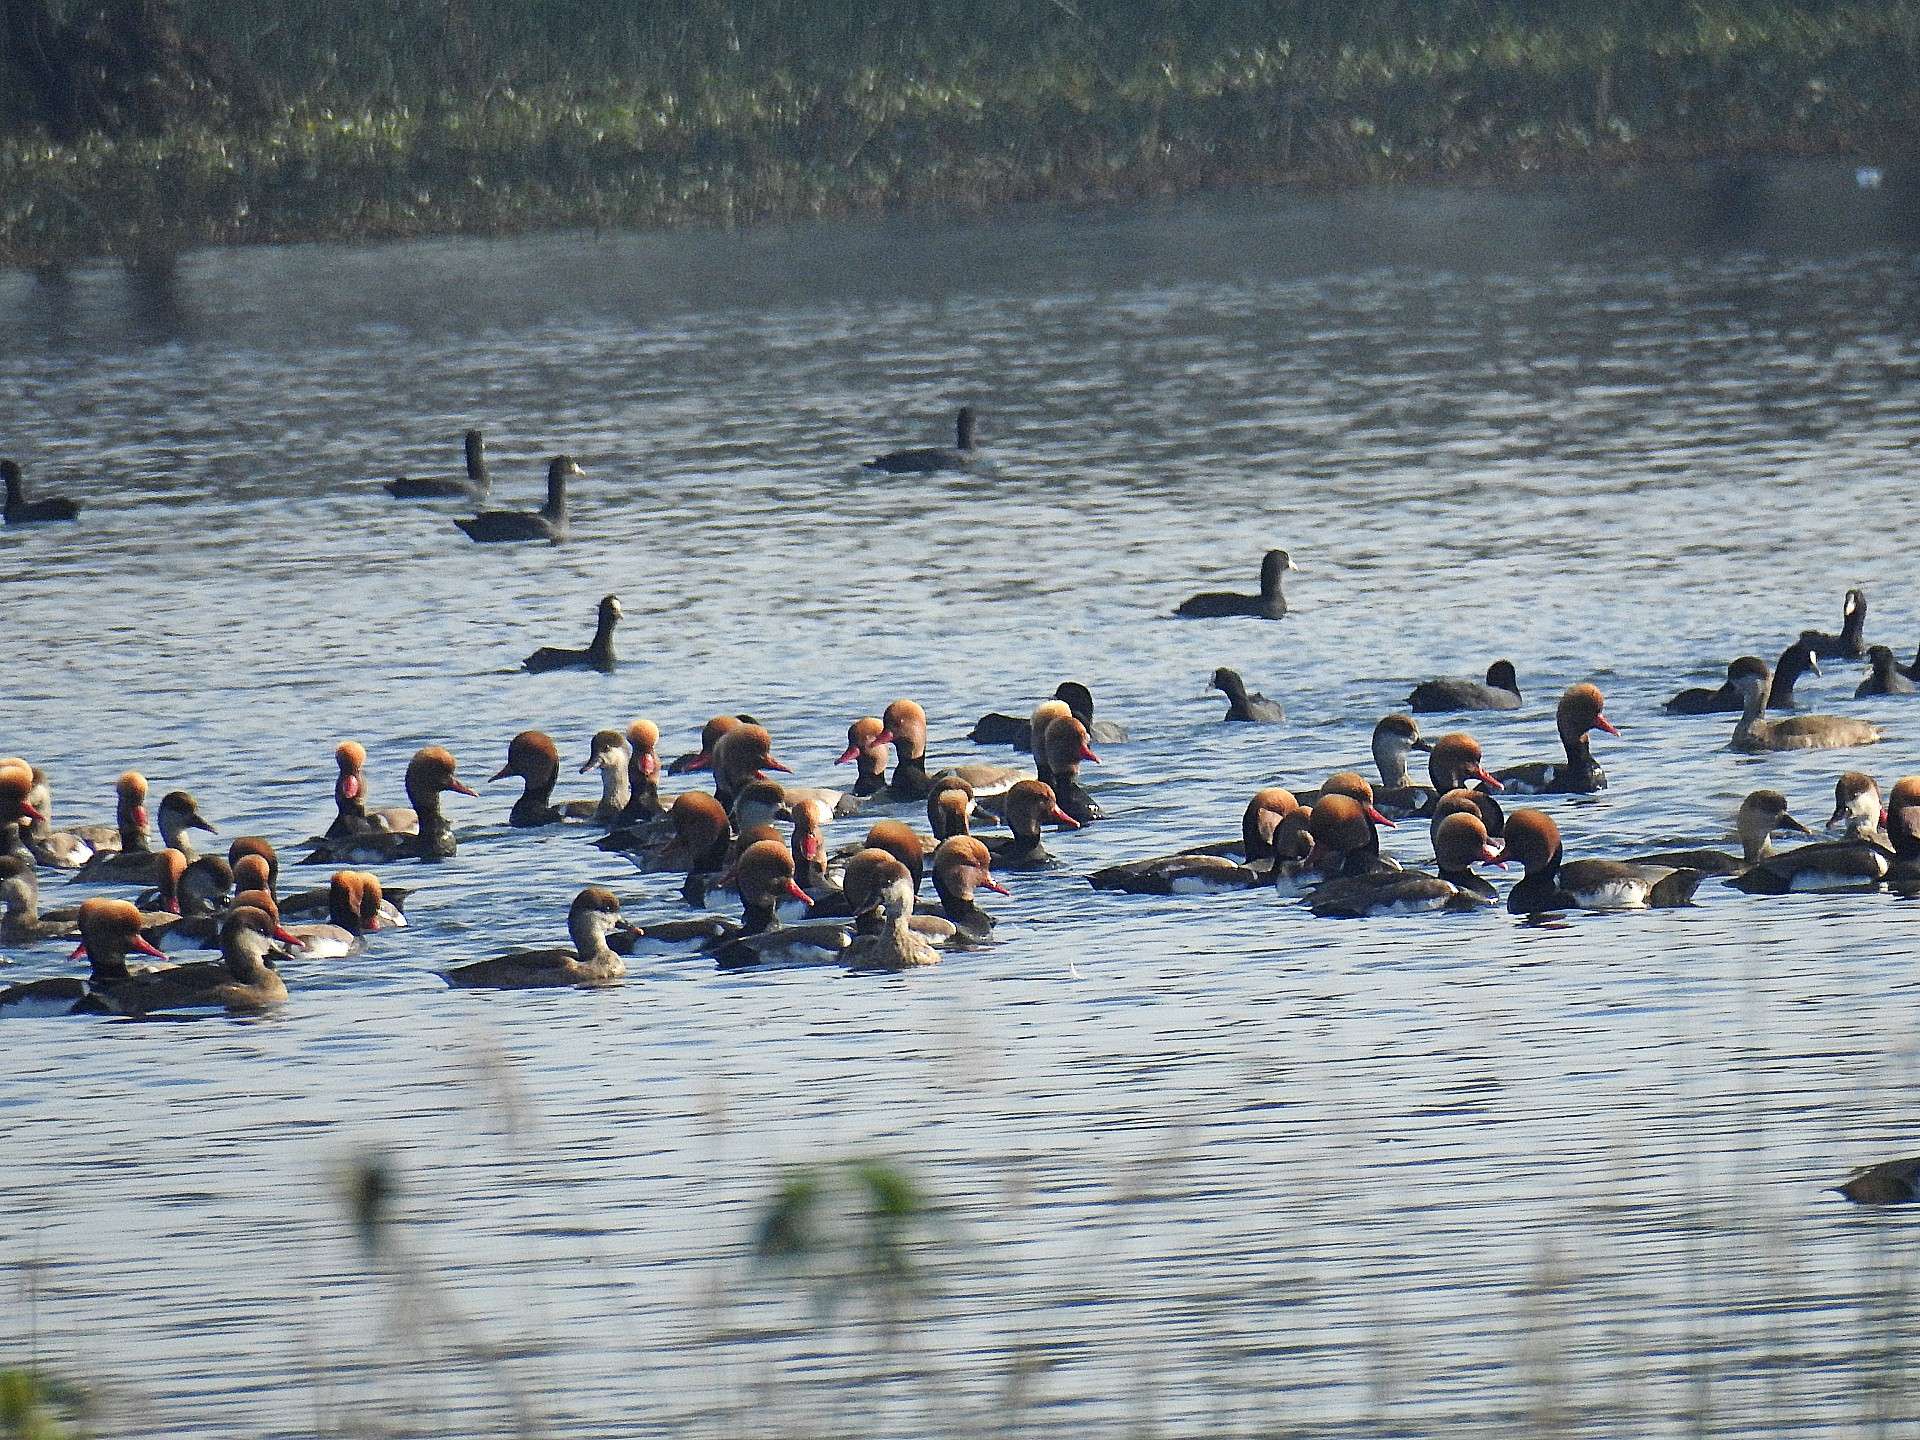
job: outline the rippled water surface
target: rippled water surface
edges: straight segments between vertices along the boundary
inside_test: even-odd
[[[1914,1151],[1914,908],[1889,896],[1746,898],[1709,882],[1695,908],[1525,928],[1504,914],[1323,923],[1265,893],[1176,901],[1094,895],[1079,877],[1096,864],[1232,833],[1250,790],[1363,762],[1371,724],[1420,678],[1515,659],[1528,703],[1471,723],[1495,765],[1554,755],[1553,697],[1592,678],[1624,735],[1597,745],[1614,787],[1592,802],[1550,801],[1574,854],[1721,836],[1739,795],[1772,784],[1817,826],[1840,769],[1920,770],[1920,700],[1854,701],[1855,665],[1803,682],[1802,703],[1886,723],[1877,751],[1735,758],[1726,717],[1666,717],[1665,696],[1838,617],[1844,588],[1866,586],[1870,636],[1909,654],[1920,620],[1905,548],[1916,514],[1916,262],[1895,196],[1817,170],[1781,177],[1729,227],[1694,192],[1263,200],[998,222],[199,255],[158,291],[104,270],[57,288],[0,276],[0,448],[87,506],[81,526],[0,532],[5,608],[1,742],[52,771],[58,820],[100,819],[123,767],[193,791],[221,831],[295,840],[326,824],[335,742],[362,739],[381,801],[418,745],[447,743],[478,782],[526,726],[559,738],[572,796],[591,731],[649,715],[677,753],[712,712],[751,709],[807,783],[830,783],[847,721],[910,694],[933,716],[935,758],[995,758],[960,739],[980,711],[1025,708],[1074,676],[1134,735],[1087,775],[1110,820],[1053,842],[1061,869],[1010,878],[995,947],[899,979],[649,961],[610,993],[453,994],[435,972],[511,943],[555,939],[580,884],[613,883],[636,918],[676,911],[674,885],[591,848],[588,831],[509,832],[507,782],[451,801],[459,858],[409,873],[412,925],[353,961],[292,967],[285,1013],[261,1022],[7,1024],[0,1205],[16,1296],[0,1347],[106,1386],[112,1428],[168,1435],[299,1435],[358,1426],[439,1433],[1184,1433],[1847,1434],[1917,1423],[1901,1374],[1909,1227],[1821,1192],[1853,1165]],[[743,1257],[782,1164],[861,1154],[899,1159],[938,1205],[911,1295],[823,1306]],[[454,473],[464,426],[487,429],[499,502],[537,501],[543,458],[566,449],[586,468],[569,545],[476,548],[451,526],[456,506],[391,502],[377,483],[395,473]],[[332,1188],[340,1165],[371,1148],[394,1157],[402,1255],[380,1276],[355,1247]],[[872,478],[855,462],[890,444],[940,442],[960,401],[977,403],[991,463],[961,477]],[[1250,583],[1266,546],[1295,554],[1287,620],[1182,623],[1168,611],[1193,589]],[[535,644],[583,642],[606,590],[625,600],[617,675],[515,673]],[[1279,727],[1226,727],[1204,680],[1224,662],[1288,707]],[[66,970],[65,946],[11,952],[13,977]],[[1388,847],[1421,858],[1426,827],[1408,825]]]

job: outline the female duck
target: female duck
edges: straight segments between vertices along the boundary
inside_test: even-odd
[[[914,897],[911,876],[900,862],[884,855],[874,862],[874,880],[881,922],[876,933],[857,935],[845,951],[845,960],[856,968],[895,971],[938,964],[938,949],[912,927]]]
[[[515,951],[450,970],[444,976],[449,984],[458,988],[601,988],[618,983],[627,974],[624,960],[607,944],[611,933],[635,929],[622,921],[620,899],[604,887],[589,886],[578,893],[568,911],[568,929],[573,946]]]
[[[1744,798],[1736,814],[1735,832],[1742,845],[1742,855],[1736,856],[1710,848],[1660,852],[1632,857],[1628,863],[1640,865],[1660,865],[1697,870],[1706,875],[1737,875],[1772,854],[1771,835],[1778,833],[1812,834],[1804,824],[1791,816],[1786,798],[1776,790],[1756,790]]]
[[[1771,682],[1766,665],[1752,657],[1743,657],[1729,665],[1728,678],[1742,697],[1743,709],[1730,743],[1733,750],[1751,753],[1801,749],[1847,747],[1877,743],[1883,736],[1878,727],[1865,721],[1825,715],[1796,716],[1774,721],[1762,717]]]

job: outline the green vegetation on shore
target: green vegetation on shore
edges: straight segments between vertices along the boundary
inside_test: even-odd
[[[978,209],[1028,200],[1077,202],[1233,186],[1506,176],[1705,156],[1844,151],[1907,142],[1920,123],[1920,3],[1575,3],[1571,0],[1282,0],[1078,0],[864,0],[632,5],[603,0],[345,0],[330,6],[178,0],[180,28],[243,82],[246,99],[142,136],[87,135],[64,145],[30,124],[0,134],[0,261],[49,264],[99,255],[151,256],[194,245],[692,223],[729,225],[911,207]]]

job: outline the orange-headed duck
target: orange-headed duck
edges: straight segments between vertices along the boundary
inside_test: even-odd
[[[1355,918],[1384,914],[1408,914],[1434,910],[1461,911],[1480,909],[1492,905],[1498,896],[1490,884],[1472,872],[1471,866],[1500,859],[1477,815],[1453,812],[1436,823],[1432,837],[1439,875],[1410,870],[1380,871],[1332,880],[1315,888],[1307,899],[1314,915]]]
[[[1506,768],[1494,773],[1503,788],[1517,795],[1540,794],[1589,794],[1607,788],[1607,776],[1592,756],[1588,732],[1597,728],[1617,737],[1619,732],[1603,713],[1604,696],[1593,684],[1581,683],[1568,687],[1556,707],[1556,727],[1567,758],[1562,762],[1534,762]]]
[[[130,970],[126,959],[129,949],[163,959],[161,952],[142,936],[142,913],[129,902],[95,897],[79,906],[78,927],[82,941],[73,958],[84,956],[91,962],[88,977],[50,977],[0,989],[0,1017],[70,1015],[98,992],[131,981],[137,973]]]
[[[416,752],[406,770],[405,789],[419,820],[417,834],[378,830],[358,835],[319,840],[301,864],[369,864],[402,859],[443,860],[453,857],[457,848],[451,827],[441,811],[441,795],[450,791],[473,797],[477,793],[457,778],[457,762],[451,752],[440,746],[427,746]]]
[[[1525,875],[1509,892],[1508,909],[1517,916],[1571,908],[1602,911],[1678,906],[1690,903],[1703,875],[1694,869],[1600,859],[1565,861],[1560,834],[1552,818],[1540,810],[1520,809],[1507,816],[1504,857],[1524,865]]]

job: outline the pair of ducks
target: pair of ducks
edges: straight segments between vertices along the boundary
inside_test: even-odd
[[[299,864],[375,864],[407,859],[439,861],[454,857],[458,846],[442,809],[442,795],[451,792],[477,798],[477,793],[457,777],[457,761],[450,751],[440,746],[423,747],[410,759],[403,784],[410,805],[374,810],[367,807],[368,790],[364,772],[366,752],[357,741],[342,741],[336,748],[335,819],[326,833],[307,840],[309,851]]]
[[[77,921],[81,942],[73,956],[90,960],[87,977],[51,977],[0,990],[0,1015],[17,1016],[92,1013],[134,1016],[202,1010],[250,1013],[270,1008],[286,999],[286,987],[273,965],[275,941],[298,947],[300,941],[263,908],[238,904],[227,911],[217,931],[222,960],[133,970],[127,962],[130,950],[166,961],[163,952],[143,935],[143,913],[132,902],[95,897],[80,905]]]
[[[538,511],[487,510],[455,522],[474,542],[489,543],[543,540],[553,544],[565,540],[568,531],[567,480],[584,478],[585,472],[570,455],[554,455],[548,463],[546,501]],[[466,479],[400,477],[387,483],[387,492],[397,499],[466,499],[479,504],[488,497],[491,483],[481,431],[471,429],[465,433]]]
[[[111,825],[82,826],[70,831],[54,830],[50,819],[51,790],[43,771],[16,757],[0,761],[0,817],[0,856],[17,853],[49,867],[76,871],[74,878],[89,883],[154,883],[160,853],[152,847],[147,808],[148,782],[137,771],[124,772],[116,782],[116,821]],[[216,831],[201,814],[192,793],[176,789],[162,798],[157,819],[163,843],[195,859],[191,830]]]

